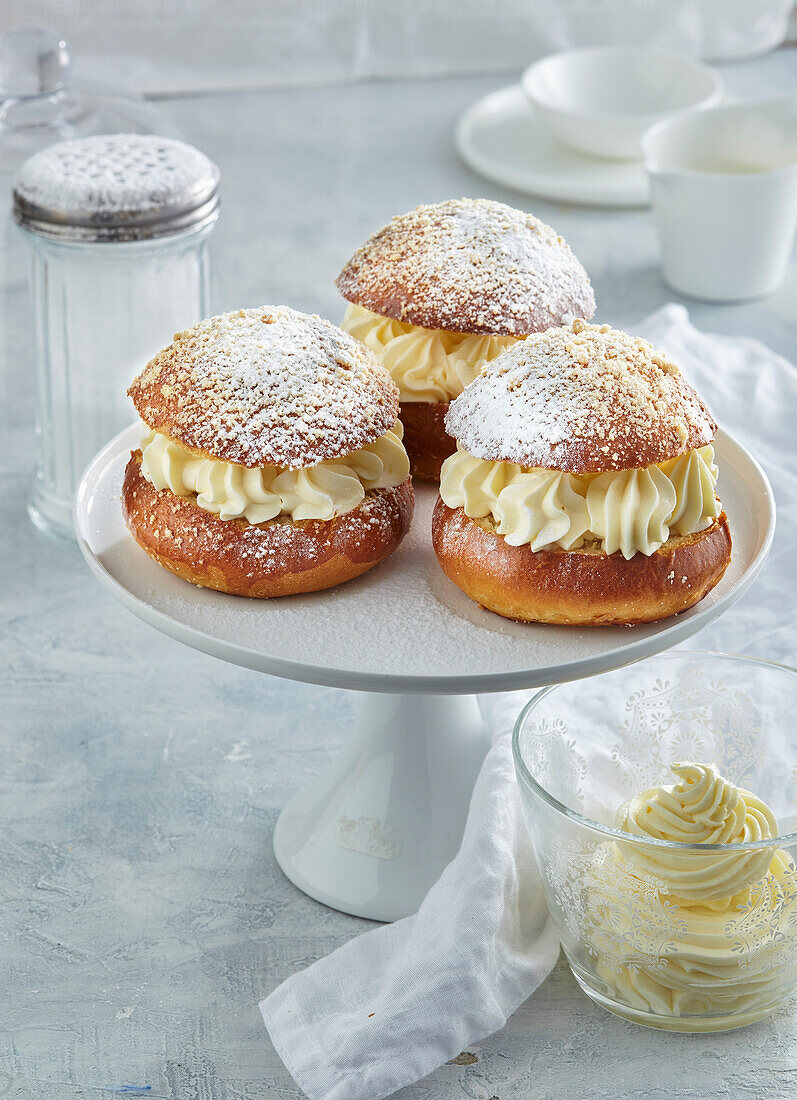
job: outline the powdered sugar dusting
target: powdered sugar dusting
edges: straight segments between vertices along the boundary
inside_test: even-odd
[[[218,182],[218,169],[206,156],[193,147],[182,142],[152,135],[122,133],[74,139],[55,144],[29,158],[21,168],[14,183],[14,190],[28,202],[70,218],[75,216],[137,214],[181,203],[195,203],[198,196],[212,193]]]
[[[508,349],[484,367],[480,376],[452,403],[446,418],[446,429],[475,457],[580,473],[636,468],[666,460],[711,442],[717,427],[706,407],[675,366],[644,341],[608,327],[576,322],[532,336]]]
[[[529,214],[500,203],[482,199],[464,199],[423,206],[395,218],[375,234],[357,251],[335,282],[346,299],[382,315],[421,327],[461,332],[520,336],[563,323],[575,317],[591,318],[596,305],[588,276],[564,240],[549,226]]]
[[[174,337],[174,343],[154,357],[128,391],[142,419],[150,427],[187,446],[223,460],[250,467],[269,465],[298,468],[343,455],[367,445],[392,428],[398,413],[398,391],[385,368],[367,348],[324,319],[283,307],[262,307],[215,316]]]

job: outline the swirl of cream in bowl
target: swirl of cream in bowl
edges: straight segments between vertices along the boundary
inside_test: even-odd
[[[177,496],[195,496],[197,505],[225,520],[244,518],[251,524],[259,524],[285,514],[295,521],[306,520],[326,521],[358,508],[368,491],[398,486],[409,476],[409,459],[402,443],[403,427],[398,421],[394,428],[367,446],[350,454],[303,468],[291,469],[270,466],[251,468],[203,456],[157,432],[149,430],[141,442],[141,474],[158,490],[167,488]]]
[[[447,403],[460,394],[481,371],[482,366],[524,337],[461,333],[423,328],[377,314],[361,306],[349,304],[340,327],[372,350],[388,370],[399,389],[401,402],[420,402]]]
[[[722,510],[714,491],[718,475],[711,444],[662,463],[638,469],[579,475],[539,468],[524,468],[513,463],[477,459],[458,446],[458,450],[443,463],[439,495],[450,509],[461,507],[469,518],[491,517],[496,531],[511,545],[529,544],[533,551],[553,549],[571,550],[595,542],[606,555],[619,551],[628,560],[637,552],[647,555],[654,553],[673,535],[683,535],[707,529]]]
[[[688,762],[671,765],[678,782],[642,791],[619,809],[616,825],[634,837],[696,845],[686,849],[621,840],[597,850],[588,891],[588,925],[586,935],[597,973],[619,1003],[641,1011],[676,1018],[696,1014],[726,1017],[732,1027],[758,1018],[797,981],[797,868],[786,850],[771,847],[723,852],[722,845],[770,840],[779,834],[773,812],[756,796],[722,777],[714,765]],[[713,846],[701,853],[701,845]]]

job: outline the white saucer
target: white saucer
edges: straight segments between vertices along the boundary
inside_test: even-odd
[[[86,470],[77,495],[75,519],[79,545],[92,570],[123,604],[148,623],[181,641],[223,659],[278,676],[358,690],[466,694],[547,685],[600,673],[672,647],[712,621],[745,591],[762,566],[774,531],[774,506],[768,480],[754,459],[733,439],[721,430],[714,441],[721,474],[720,490],[732,529],[734,555],[725,577],[701,603],[679,616],[634,628],[575,628],[513,623],[477,606],[443,575],[432,549],[429,531],[436,493],[430,486],[416,485],[416,510],[411,531],[398,551],[387,561],[355,581],[327,591],[276,600],[249,600],[195,587],[165,571],[139,548],[125,528],[119,501],[124,467],[141,431],[133,425],[105,447]]]
[[[455,130],[455,144],[462,158],[471,169],[490,180],[513,189],[551,200],[591,206],[640,207],[649,205],[648,181],[641,162],[604,161],[583,156],[556,141],[537,118],[520,85],[512,85],[488,95],[475,103],[460,117]]]

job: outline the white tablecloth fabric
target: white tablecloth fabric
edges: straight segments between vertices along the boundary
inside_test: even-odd
[[[540,985],[555,963],[560,948],[543,899],[522,816],[512,766],[510,736],[512,723],[528,692],[481,698],[483,715],[494,731],[494,740],[475,786],[462,846],[414,916],[368,931],[284,982],[260,1006],[274,1046],[300,1087],[313,1100],[378,1100],[424,1076],[471,1044],[501,1028],[510,1014]],[[771,556],[762,576],[738,605],[699,636],[697,646],[746,653],[796,663],[794,582],[797,525],[797,371],[755,340],[705,335],[691,327],[685,308],[671,303],[646,320],[637,330],[678,363],[705,399],[719,423],[757,455],[771,479],[778,509],[778,527]]]
[[[78,73],[86,78],[124,85],[148,93],[202,92],[377,78],[476,72],[514,72],[547,53],[584,46],[619,45],[664,49],[717,60],[751,56],[772,48],[786,36],[791,0],[491,0],[334,0],[223,0],[165,3],[161,0],[111,3],[106,0],[3,0],[1,29],[36,26],[51,27],[71,43]]]

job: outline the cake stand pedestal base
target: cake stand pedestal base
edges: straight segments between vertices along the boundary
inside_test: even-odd
[[[370,693],[363,697],[353,731],[337,758],[322,775],[291,798],[279,816],[274,833],[274,855],[287,877],[310,897],[347,914],[390,922],[413,913],[460,845],[474,783],[489,745],[489,734],[484,725],[474,696],[407,695]]]

